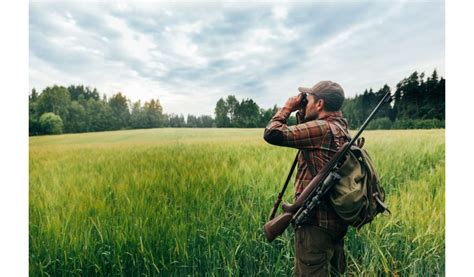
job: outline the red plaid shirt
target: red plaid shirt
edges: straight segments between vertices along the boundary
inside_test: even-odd
[[[264,138],[267,142],[275,145],[284,146],[307,150],[310,160],[317,173],[328,162],[337,150],[340,145],[347,141],[344,131],[348,134],[347,127],[347,122],[342,116],[342,112],[329,112],[324,117],[293,126],[287,126],[286,122],[292,111],[287,107],[282,107],[271,120],[265,129]],[[335,212],[331,205],[324,200],[321,205],[315,209],[314,214],[315,215],[313,223],[320,227],[337,231],[348,227]],[[298,169],[295,184],[295,200],[313,178],[310,171],[305,162],[301,151],[298,157]],[[329,126],[329,122],[334,123]]]

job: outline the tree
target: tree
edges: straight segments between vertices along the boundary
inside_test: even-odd
[[[39,124],[39,120],[36,109],[36,102],[31,101],[31,97],[30,99],[29,106],[29,135],[37,135],[41,134],[41,128]]]
[[[143,109],[145,114],[146,120],[146,127],[150,128],[154,128],[161,127],[163,124],[163,120],[162,107],[158,99],[155,100],[153,99],[148,102],[145,102],[144,109]]]
[[[70,103],[70,97],[68,91],[63,86],[54,86],[45,88],[38,98],[37,103],[37,113],[41,115],[50,112],[60,116],[63,120],[67,119],[68,115],[68,111]],[[62,122],[65,124],[68,122]]]
[[[253,100],[248,98],[249,99],[242,100],[235,108],[234,114],[233,127],[248,128],[254,128],[258,126],[259,120],[259,107]]]
[[[36,101],[38,97],[38,93],[37,93],[35,88],[33,88],[31,93],[29,97],[29,101],[31,102],[35,102]]]
[[[76,101],[72,101],[68,109],[68,116],[67,123],[69,123],[65,126],[65,132],[69,133],[76,132],[83,132],[87,131],[87,119],[85,110],[83,106],[81,105]]]
[[[221,98],[220,98],[216,104],[215,111],[215,119],[216,127],[230,127],[230,120],[228,116],[229,111],[225,101]]]
[[[141,101],[139,100],[130,105],[132,106],[130,118],[130,127],[134,129],[146,128],[147,127],[146,123],[146,115],[141,105]]]
[[[57,115],[53,113],[45,113],[43,114],[42,114],[39,120],[39,123],[41,127],[42,133],[47,134],[61,134],[63,130],[63,122],[61,118]]]
[[[92,98],[86,101],[85,111],[87,121],[87,130],[91,132],[108,130],[112,130],[112,127],[110,123],[112,120],[112,112],[110,108],[107,103],[101,100],[97,101]]]
[[[191,128],[198,127],[199,123],[198,118],[196,116],[189,114],[187,115],[186,126]]]
[[[95,87],[92,91],[89,87],[85,87],[82,85],[80,85],[76,86],[72,85],[68,87],[67,88],[71,98],[71,100],[76,100],[76,101],[81,97],[82,97],[86,100],[90,99],[91,98],[97,101],[98,100],[100,99],[100,95]]]
[[[387,93],[391,92],[390,87],[386,84],[374,94],[375,96],[373,104],[372,102],[372,107],[369,112],[371,112],[374,107],[379,103],[386,94]],[[385,104],[383,105],[382,105],[377,113],[375,118],[390,118],[390,117],[392,113],[392,108],[389,104]]]
[[[169,127],[185,127],[186,125],[184,118],[184,117],[181,113],[180,115],[174,114],[169,114],[168,117]]]
[[[225,103],[227,107],[228,116],[230,120],[230,126],[234,126],[235,123],[234,122],[236,114],[238,108],[239,102],[234,95],[229,95],[226,100]]]
[[[121,92],[117,92],[119,93],[115,94],[109,99],[108,104],[111,109],[112,116],[112,120],[110,123],[113,129],[124,129],[128,127],[128,125],[130,114],[128,105],[128,101],[125,95],[124,96]]]
[[[212,117],[208,115],[203,115],[200,117],[201,127],[205,128],[209,128],[213,127],[214,121]]]
[[[266,109],[260,109],[260,116],[259,123],[258,127],[264,127],[268,124],[271,119],[276,113],[278,110],[277,104],[276,106],[275,104],[272,108]]]

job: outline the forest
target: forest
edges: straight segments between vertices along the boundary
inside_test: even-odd
[[[92,132],[118,130],[169,127],[204,128],[264,128],[279,108],[276,104],[270,108],[262,108],[253,100],[249,98],[239,100],[234,95],[230,95],[217,101],[215,108],[214,115],[196,115],[188,114],[185,119],[184,114],[164,113],[159,99],[152,99],[144,102],[140,101],[132,102],[123,92],[118,92],[109,97],[105,93],[101,95],[97,89],[82,85],[71,85],[67,87],[55,85],[46,88],[39,93],[33,88],[29,96],[29,136],[51,134]],[[397,84],[394,93],[387,84],[378,90],[369,89],[351,98],[346,99],[342,108],[343,115],[349,122],[351,130],[358,128],[384,94],[389,91],[395,95],[392,105],[387,105],[382,108],[367,129],[418,129],[445,128],[445,79],[434,70],[430,77],[416,71],[402,80]],[[291,125],[297,123],[293,115],[287,122]]]

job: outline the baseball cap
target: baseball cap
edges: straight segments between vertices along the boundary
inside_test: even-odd
[[[301,92],[310,94],[314,95],[318,98],[324,100],[326,109],[331,111],[340,109],[345,98],[344,95],[344,91],[342,87],[337,83],[330,81],[321,81],[310,88],[300,87],[297,89]]]

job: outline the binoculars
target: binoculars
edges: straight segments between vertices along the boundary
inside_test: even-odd
[[[304,93],[302,97],[302,99],[300,103],[300,106],[303,108],[306,106],[308,102],[307,97],[307,93]]]

